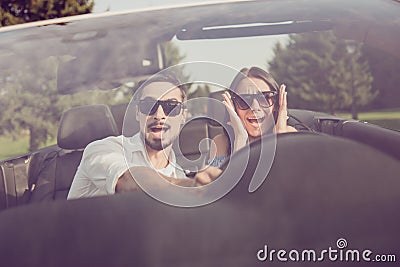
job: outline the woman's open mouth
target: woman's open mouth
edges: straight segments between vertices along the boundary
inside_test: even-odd
[[[257,126],[262,123],[265,119],[265,117],[249,117],[245,119],[252,125],[255,126]]]

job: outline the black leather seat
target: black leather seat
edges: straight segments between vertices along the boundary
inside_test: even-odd
[[[58,132],[57,140],[58,148],[44,154],[38,154],[34,156],[43,158],[37,161],[40,167],[38,170],[30,174],[29,181],[36,181],[29,202],[36,202],[48,200],[66,199],[70,187],[74,176],[81,159],[84,148],[91,142],[110,136],[119,134],[117,127],[112,114],[108,106],[104,105],[93,105],[89,106],[82,106],[73,108],[67,111],[62,115]]]
[[[119,104],[111,106],[110,105],[110,109],[116,123],[116,124],[119,134],[123,134],[122,133],[126,136],[131,136],[138,132],[139,130],[139,123],[136,119],[134,115],[129,117],[129,125],[127,124],[124,125],[124,121],[125,115],[126,112],[128,107],[128,103],[121,103],[123,104]],[[131,106],[128,112],[135,112],[135,110]]]

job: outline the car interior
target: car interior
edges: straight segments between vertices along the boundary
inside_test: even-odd
[[[120,104],[115,106],[95,105],[75,107],[63,113],[57,135],[57,145],[47,147],[29,155],[11,161],[1,163],[1,196],[4,209],[19,205],[66,198],[74,176],[81,159],[84,148],[93,141],[102,139],[108,136],[121,136],[124,117],[128,104]],[[324,113],[300,110],[289,110],[289,116],[288,125],[295,127],[298,131],[312,133],[324,136],[332,136],[346,138],[373,148],[400,161],[400,133],[369,124],[351,120],[347,120]],[[223,126],[208,118],[197,117],[191,120],[182,128],[178,140],[174,146],[177,152],[177,161],[185,170],[194,171],[201,168],[206,163],[210,142],[200,143],[203,139],[210,139],[223,132]],[[129,127],[125,128],[125,133],[135,134],[139,128],[136,121]],[[221,92],[211,93],[210,97],[220,99]],[[220,107],[214,107],[210,104],[209,108],[213,112]],[[220,113],[213,113],[226,117],[225,110]]]

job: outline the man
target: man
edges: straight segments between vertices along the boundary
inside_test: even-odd
[[[155,170],[157,175],[150,175],[150,177],[163,178],[174,184],[185,186],[192,186],[210,183],[212,178],[218,176],[220,171],[216,169],[217,174],[209,175],[209,171],[205,174],[201,174],[195,179],[188,179],[176,163],[172,145],[179,133],[181,125],[186,121],[186,111],[183,104],[185,97],[184,87],[174,76],[164,75],[157,75],[141,86],[136,94],[136,118],[139,122],[140,132],[131,137],[118,136],[108,137],[102,140],[95,141],[87,146],[83,154],[82,160],[74,179],[68,195],[68,199],[98,196],[138,190],[138,186],[132,176],[133,169],[142,166]]]

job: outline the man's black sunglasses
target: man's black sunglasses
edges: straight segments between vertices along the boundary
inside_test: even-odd
[[[179,115],[184,107],[182,102],[180,102],[176,100],[157,100],[150,98],[146,98],[144,99],[139,101],[139,111],[144,114],[147,115],[151,115],[155,114],[158,109],[159,106],[161,106],[164,112],[167,116],[175,116]]]
[[[277,92],[275,91],[265,91],[254,94],[237,94],[231,91],[230,91],[232,99],[237,108],[241,110],[245,110],[249,109],[255,99],[258,101],[259,105],[263,108],[267,108],[272,106],[276,101],[277,96]]]

